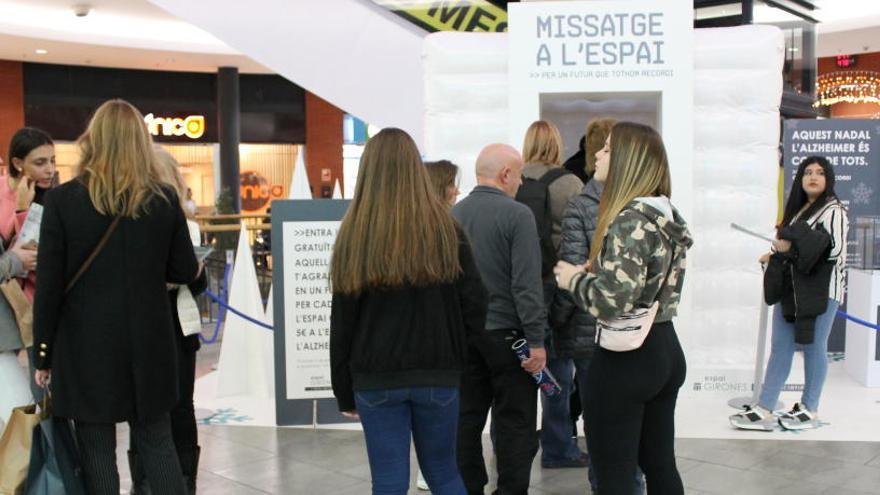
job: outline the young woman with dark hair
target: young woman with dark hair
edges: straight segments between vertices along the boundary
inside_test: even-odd
[[[460,384],[468,338],[484,332],[487,298],[468,241],[451,216],[446,202],[433,191],[415,143],[403,130],[387,128],[369,140],[362,155],[354,197],[341,224],[335,244],[330,268],[333,296],[331,315],[330,352],[332,386],[341,412],[361,420],[366,441],[374,493],[405,495],[409,486],[410,442],[414,441],[420,465],[433,494],[463,495],[465,488],[457,467],[456,454]]]
[[[3,279],[11,281],[6,290],[21,291],[24,297],[18,299],[19,311],[28,304],[32,304],[36,284],[37,246],[32,243],[25,244],[16,242],[32,204],[42,204],[44,195],[54,184],[56,171],[54,143],[50,136],[42,130],[30,127],[25,127],[16,131],[10,142],[8,153],[8,175],[0,186],[0,241],[3,245],[3,251],[12,256],[6,258],[15,265],[16,271]],[[3,345],[3,333],[24,345],[18,337],[20,332],[17,320],[4,317],[12,315],[12,309],[5,297],[3,301],[2,319],[9,321],[4,330],[0,330],[0,350],[10,350],[9,345]],[[28,380],[34,400],[42,400],[43,390],[35,385],[32,380]],[[34,372],[32,348],[28,348],[30,372]]]
[[[46,191],[53,186],[56,170],[54,144],[50,136],[43,131],[35,128],[26,127],[18,130],[13,136],[9,146],[8,163],[8,178],[0,188],[0,236],[5,246],[9,248],[20,231],[30,208],[33,203],[41,204]],[[35,275],[32,270],[28,270],[28,277],[22,281],[24,291],[29,301],[33,301]]]
[[[0,434],[4,431],[6,421],[14,408],[28,403],[34,399],[28,385],[32,382],[18,360],[19,351],[25,347],[12,305],[0,294]],[[0,283],[6,283],[13,279],[24,271],[30,271],[36,266],[36,250],[30,247],[21,245],[7,245],[5,239],[0,244]],[[0,167],[5,163],[0,157]]]
[[[42,203],[42,198],[46,191],[52,187],[56,170],[54,142],[47,133],[39,129],[31,127],[25,127],[18,130],[12,137],[9,148],[8,161],[8,184],[11,189],[13,185],[21,188],[18,192],[21,197],[20,206],[29,206],[29,202],[25,203],[25,198],[37,203]],[[22,184],[21,178],[29,179]],[[20,193],[28,190],[27,194]]]
[[[741,412],[730,416],[731,425],[741,429],[771,431],[779,425],[787,429],[805,429],[818,427],[817,415],[819,400],[827,373],[827,344],[837,308],[844,302],[848,223],[846,211],[834,192],[835,175],[831,165],[825,157],[811,156],[803,160],[797,171],[772,251],[760,257],[761,264],[767,264],[765,279],[765,299],[774,305],[771,352],[758,404],[748,406]],[[805,384],[801,400],[786,411],[774,415],[773,410],[790,371],[796,344],[802,344],[804,352]]]

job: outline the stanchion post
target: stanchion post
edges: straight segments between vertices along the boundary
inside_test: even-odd
[[[729,400],[728,405],[736,409],[741,409],[748,405],[758,404],[758,402],[763,382],[766,347],[766,341],[768,325],[768,315],[770,308],[764,301],[762,291],[761,295],[759,325],[756,361],[753,382],[753,392],[751,397],[737,397]],[[778,400],[773,409],[780,409],[784,406]]]
[[[313,421],[312,426],[313,430],[316,430],[318,426],[318,403],[317,399],[312,401],[313,409],[313,415],[312,413]]]

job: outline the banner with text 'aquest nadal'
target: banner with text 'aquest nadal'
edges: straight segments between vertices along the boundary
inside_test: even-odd
[[[810,156],[821,156],[828,159],[835,172],[835,193],[847,209],[849,222],[848,265],[871,269],[876,265],[875,260],[862,260],[863,253],[855,243],[860,219],[880,218],[880,204],[874,191],[880,190],[880,154],[877,143],[880,138],[880,121],[852,119],[789,119],[784,122],[783,137],[784,180],[785,200],[789,196],[795,175],[803,159]]]
[[[877,143],[880,139],[880,121],[864,119],[789,119],[784,121],[783,136],[784,185],[786,201],[793,186],[793,180],[801,162],[809,156],[821,156],[827,158],[833,167],[835,175],[835,193],[846,208],[849,225],[847,244],[847,263],[849,267],[872,270],[880,266],[875,240],[878,233],[875,225],[880,225],[880,202],[875,191],[880,190],[880,152],[877,148]],[[828,352],[842,352],[846,349],[847,325],[843,318],[835,318],[828,344]],[[853,298],[867,297],[864,293],[854,294],[848,287],[846,299],[839,309],[848,312],[848,302]],[[862,313],[855,315],[866,319],[870,314]],[[880,355],[880,345],[876,352]]]
[[[274,311],[275,345],[276,421],[279,425],[311,424],[347,422],[351,420],[339,414],[331,386],[331,372],[329,356],[330,320],[332,293],[329,278],[329,266],[338,229],[350,200],[285,200],[272,202],[273,303]]]
[[[509,34],[510,144],[518,148],[522,146],[524,134],[530,123],[541,118],[553,121],[570,140],[581,137],[589,120],[603,118],[634,121],[651,125],[663,135],[671,170],[675,204],[686,218],[691,218],[693,142],[693,16],[692,1],[663,2],[639,0],[615,1],[596,0],[573,2],[535,2],[508,4]],[[565,126],[574,126],[574,130],[567,132]]]

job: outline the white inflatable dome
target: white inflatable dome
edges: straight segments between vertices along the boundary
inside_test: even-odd
[[[696,30],[695,53],[693,217],[689,219],[696,243],[689,256],[688,284],[677,325],[692,369],[747,368],[753,366],[761,295],[761,274],[756,258],[767,249],[766,244],[730,229],[731,221],[760,232],[770,233],[775,222],[777,206],[776,188],[778,173],[779,107],[782,89],[783,40],[781,31],[772,26],[746,26],[742,27]],[[465,196],[475,184],[474,161],[484,144],[508,141],[507,38],[504,34],[435,33],[426,37],[423,54],[425,82],[425,154],[428,159],[450,159],[462,168],[460,189]]]

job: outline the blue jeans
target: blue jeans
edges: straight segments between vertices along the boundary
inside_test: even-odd
[[[381,390],[355,391],[355,399],[365,436],[372,479],[373,495],[406,494],[409,488],[410,444],[412,438],[422,472],[433,494],[438,495],[462,495],[466,493],[457,465],[456,450],[459,403],[459,392],[457,388],[430,387],[414,387]]]
[[[561,393],[557,396],[548,399],[544,394],[540,394],[542,407],[542,422],[540,440],[542,450],[541,457],[541,464],[551,466],[572,459],[578,459],[582,454],[574,437],[576,433],[572,430],[570,411],[570,397],[574,389],[574,361],[569,358],[550,357],[547,362],[547,367],[560,385]]]
[[[789,375],[796,346],[794,323],[787,322],[783,317],[781,303],[774,306],[771,345],[771,352],[759,401],[759,405],[769,410],[773,410],[783,387]],[[805,381],[801,402],[812,412],[817,412],[820,397],[828,369],[827,352],[827,344],[838,306],[837,300],[829,299],[826,311],[816,319],[814,340],[812,344],[803,346],[804,355]]]

